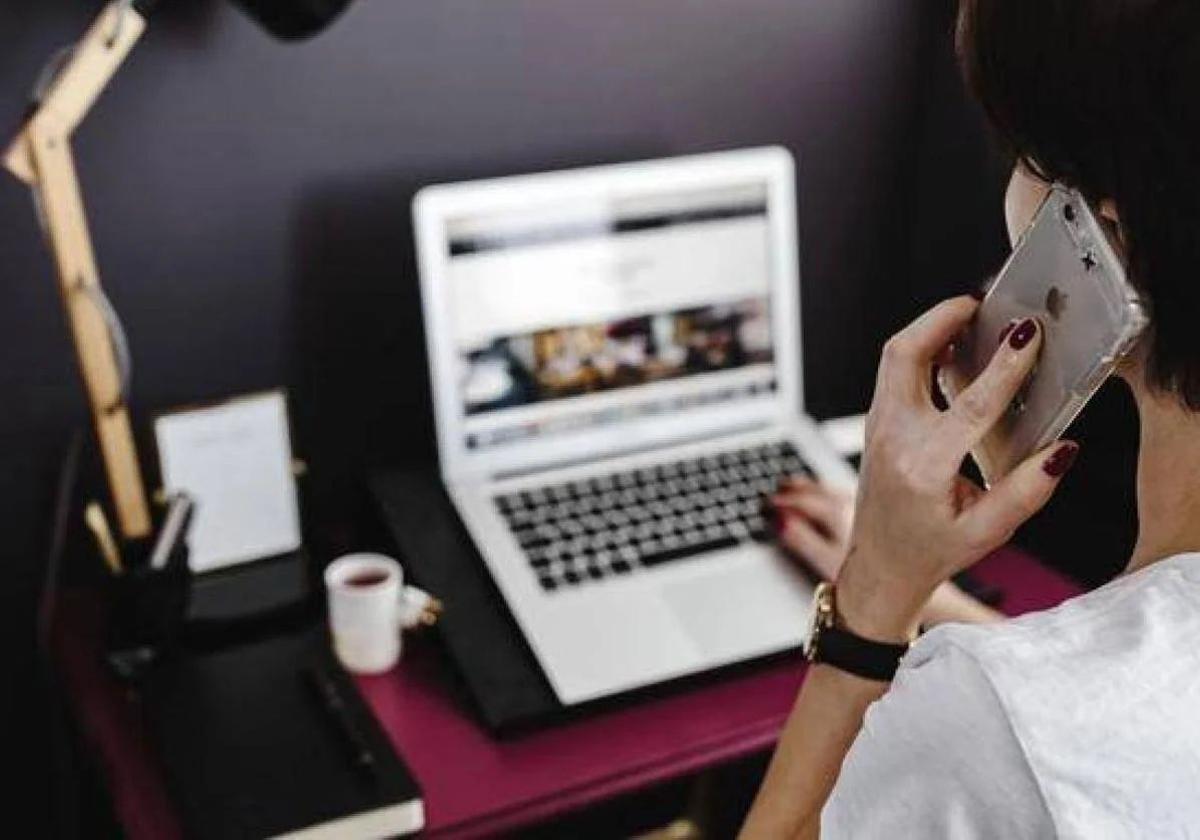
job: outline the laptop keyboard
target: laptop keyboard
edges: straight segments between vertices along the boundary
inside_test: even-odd
[[[775,491],[780,476],[811,473],[791,444],[784,442],[749,447],[496,496],[495,503],[524,552],[543,589],[549,591],[595,581],[753,541],[767,541],[773,536],[762,516],[762,498]]]

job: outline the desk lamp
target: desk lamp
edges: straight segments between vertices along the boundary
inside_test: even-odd
[[[135,540],[149,536],[152,527],[150,512],[127,409],[128,352],[119,323],[101,287],[70,143],[71,137],[143,33],[156,0],[114,0],[105,7],[80,41],[73,47],[31,108],[16,138],[3,153],[3,166],[32,189],[55,263],[61,297],[73,338],[120,531],[124,539]],[[237,0],[237,4],[274,36],[290,40],[306,37],[324,29],[352,0]]]

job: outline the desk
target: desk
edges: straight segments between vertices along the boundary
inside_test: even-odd
[[[388,675],[358,679],[360,689],[425,790],[429,837],[482,837],[513,830],[772,748],[802,680],[803,664],[795,658],[741,671],[516,738],[494,741],[455,700],[435,644],[414,645],[400,666]],[[93,751],[117,815],[130,840],[169,840],[182,834],[136,710],[99,660],[102,612],[87,595],[70,594],[64,600],[55,648],[70,701],[89,749]],[[1006,611],[1013,614],[1049,607],[1080,591],[1076,586],[1016,549],[1004,549],[976,566],[978,577],[1007,591]]]

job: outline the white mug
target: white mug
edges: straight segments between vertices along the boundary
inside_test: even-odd
[[[343,666],[352,673],[377,674],[393,668],[402,653],[402,624],[405,594],[402,569],[396,561],[384,555],[372,553],[357,553],[343,556],[332,563],[325,569],[324,578],[328,595],[329,621],[335,654]]]

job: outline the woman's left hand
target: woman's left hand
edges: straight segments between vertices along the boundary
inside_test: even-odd
[[[780,543],[787,553],[801,562],[824,580],[835,580],[838,576],[846,554],[854,517],[854,496],[850,491],[820,483],[804,476],[798,476],[781,481],[779,490],[768,501]],[[1001,620],[1003,615],[965,592],[952,582],[946,581],[935,590],[921,613],[921,623],[926,626],[934,626],[945,622],[986,623]]]
[[[836,580],[847,550],[854,512],[854,497],[852,492],[820,483],[804,476],[796,476],[781,481],[778,491],[767,500],[780,543],[789,553],[803,562],[823,580]]]

